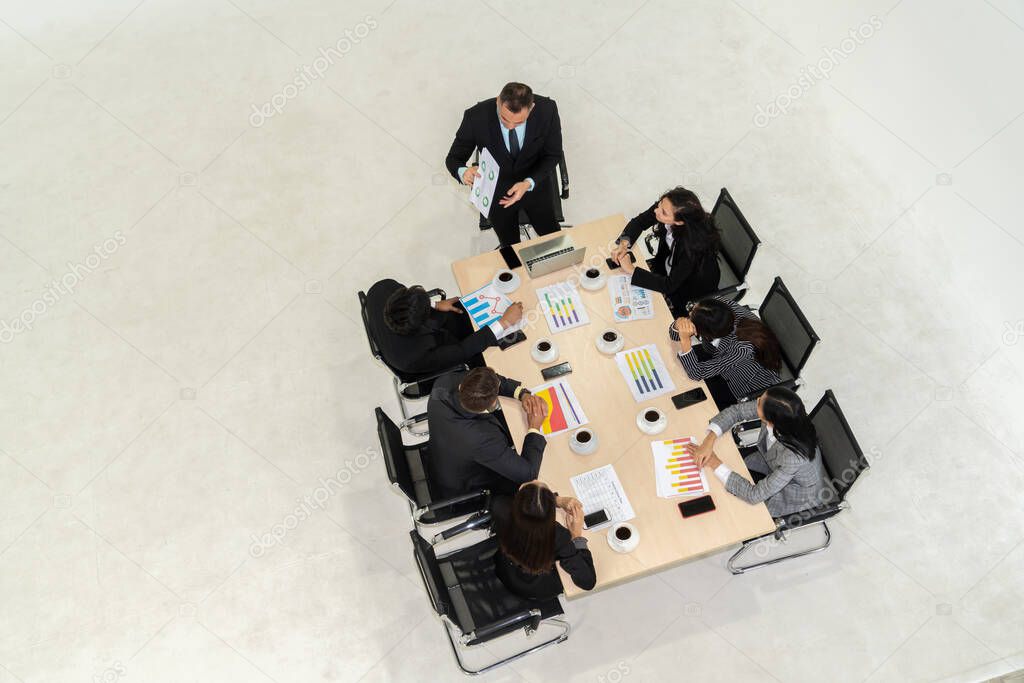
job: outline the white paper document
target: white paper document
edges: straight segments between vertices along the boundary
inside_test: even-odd
[[[631,506],[613,466],[609,464],[599,468],[582,473],[571,478],[571,484],[577,497],[581,502],[585,515],[602,509],[606,510],[609,518],[613,523],[624,522],[634,518],[635,514]]]
[[[479,158],[479,174],[475,177],[470,194],[470,201],[486,219],[489,215],[490,208],[493,202],[500,169],[490,152],[486,148],[482,148]]]

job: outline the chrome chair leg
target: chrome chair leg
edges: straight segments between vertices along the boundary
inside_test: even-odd
[[[762,536],[743,542],[741,548],[734,553],[727,562],[727,566],[730,572],[735,575],[741,574],[751,570],[775,564],[787,560],[804,556],[822,551],[829,547],[831,540],[831,535],[825,520],[799,529],[803,529],[820,524],[824,533],[824,538],[822,543],[811,548],[797,552],[785,554],[781,556],[744,566],[738,566],[738,560],[748,552],[754,545],[767,538],[774,537],[774,533]],[[784,534],[781,540],[785,540]]]
[[[468,668],[461,657],[447,620],[442,620],[453,654],[460,669],[465,674],[474,676],[489,672],[503,665],[517,660],[555,644],[561,643],[568,639],[571,631],[571,626],[567,621],[556,618],[550,618],[541,622],[540,627],[548,624],[559,627],[559,633],[553,637],[528,649],[477,669]]]

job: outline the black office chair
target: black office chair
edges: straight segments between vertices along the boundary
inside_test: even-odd
[[[851,488],[861,474],[869,465],[832,391],[828,389],[822,398],[808,415],[815,427],[824,468],[832,488],[815,507],[774,519],[777,528],[774,532],[744,542],[739,550],[729,559],[727,566],[734,575],[787,560],[822,551],[830,545],[831,537],[826,521],[848,506],[846,499]],[[742,566],[738,564],[739,559],[762,540],[772,537],[779,541],[786,541],[788,532],[821,524],[824,533],[822,542],[811,548],[778,556]],[[732,429],[738,444],[741,440],[740,432],[750,429],[751,424],[760,424],[756,422],[737,425]]]
[[[820,340],[807,319],[780,277],[776,277],[772,285],[761,304],[756,307],[749,307],[775,335],[779,342],[782,359],[782,366],[779,372],[782,382],[776,385],[796,390],[804,384],[800,375],[813,350]],[[748,400],[758,397],[765,390],[763,389],[739,399]]]
[[[416,527],[438,525],[456,518],[470,515],[460,525],[461,531],[488,526],[490,518],[486,511],[489,501],[489,491],[481,490],[447,499],[437,500],[432,490],[427,464],[430,457],[430,440],[407,446],[403,440],[400,428],[378,406],[375,411],[379,439],[388,477],[392,485],[409,503],[413,521]],[[427,417],[423,414],[410,419],[421,422]],[[437,540],[450,537],[438,534]]]
[[[569,198],[569,179],[564,151],[559,161],[557,168],[552,170],[547,183],[543,185],[551,196],[555,218],[562,228],[573,227],[564,223],[565,220],[561,201]],[[518,215],[520,231],[523,239],[530,239],[529,230],[532,226],[525,211],[520,208]],[[480,213],[478,224],[481,231],[492,229],[492,223]],[[478,165],[479,149],[474,154],[474,160],[472,165]],[[559,187],[559,191],[554,190]]]
[[[403,419],[403,428],[407,428],[414,436],[429,436],[429,430],[414,426],[421,422],[409,421],[411,417],[405,402],[429,396],[434,380],[453,371],[467,369],[465,363],[434,373],[407,373],[399,370],[391,365],[383,358],[378,345],[371,332],[366,305],[366,293],[359,290],[358,295],[364,331],[373,357],[390,371],[393,377],[393,384]],[[434,289],[427,292],[428,296],[442,300],[447,298],[443,289]]]
[[[483,673],[567,639],[570,632],[570,624],[559,618],[563,613],[558,597],[542,601],[528,600],[510,593],[496,576],[494,558],[497,548],[497,539],[492,537],[470,546],[437,558],[434,548],[413,530],[410,534],[415,560],[432,606],[441,620],[458,666],[464,673],[473,675]],[[472,648],[521,630],[530,638],[544,624],[558,628],[554,636],[535,645],[480,668],[469,668],[460,654],[460,649]]]
[[[741,300],[749,287],[746,281],[753,260],[761,241],[754,232],[726,188],[722,188],[711,213],[721,236],[721,248],[718,255],[720,274],[718,290],[707,295],[737,302]],[[644,238],[648,252],[654,255],[657,250],[657,238],[653,233]]]

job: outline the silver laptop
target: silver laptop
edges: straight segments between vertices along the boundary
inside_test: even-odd
[[[542,243],[522,248],[519,252],[519,256],[531,278],[546,275],[561,269],[573,266],[582,262],[585,257],[586,248],[576,248],[569,236],[563,235]]]

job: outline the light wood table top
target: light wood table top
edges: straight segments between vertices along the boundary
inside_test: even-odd
[[[706,473],[717,510],[683,520],[676,505],[687,497],[658,498],[650,442],[688,436],[703,438],[709,420],[718,412],[703,382],[690,381],[676,357],[667,330],[673,319],[662,296],[655,295],[655,318],[615,324],[607,285],[593,293],[578,287],[592,323],[552,335],[541,312],[534,289],[568,279],[590,266],[609,274],[604,261],[627,220],[620,214],[566,229],[577,248],[587,247],[586,261],[578,266],[533,279],[522,269],[518,269],[523,284],[509,297],[524,304],[527,340],[505,351],[493,347],[483,353],[487,364],[499,373],[532,388],[544,383],[540,368],[568,360],[573,373],[563,376],[575,392],[599,440],[598,450],[587,456],[576,455],[569,448],[570,431],[549,437],[539,477],[561,495],[574,495],[570,477],[612,463],[636,515],[632,522],[641,538],[635,551],[623,554],[612,550],[606,539],[608,527],[592,532],[585,531],[596,567],[599,589],[654,572],[769,532],[776,528],[764,504],[750,505],[727,493],[712,472]],[[668,394],[637,404],[611,356],[604,355],[594,346],[597,335],[612,326],[625,337],[625,349],[655,342],[679,393],[702,385],[710,397],[705,402],[676,411]],[[487,284],[505,264],[498,250],[452,263],[453,272],[463,294]],[[640,409],[656,405],[668,418],[668,428],[657,436],[645,435],[635,424]],[[527,430],[524,414],[515,401],[502,398],[503,410],[515,443],[520,446]],[[716,443],[716,453],[730,468],[744,476],[750,476],[731,438],[723,438]],[[533,343],[544,336],[553,340],[559,348],[558,360],[540,365],[529,355]],[[585,594],[563,574],[567,597]],[[553,234],[522,243],[518,248],[553,238]]]

